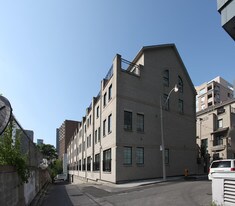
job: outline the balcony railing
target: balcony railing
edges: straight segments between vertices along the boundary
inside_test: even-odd
[[[126,71],[130,73],[134,74],[138,76],[140,76],[140,66],[129,61],[124,59],[121,59],[121,69],[124,71]]]
[[[213,152],[217,151],[221,151],[225,149],[225,145],[216,145],[212,147],[212,151],[215,151]]]
[[[113,75],[113,65],[112,65],[107,74],[105,77],[105,81],[106,79],[108,81]]]

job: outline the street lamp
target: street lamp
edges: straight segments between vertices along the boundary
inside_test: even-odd
[[[163,176],[163,181],[167,180],[166,179],[166,175],[165,160],[165,151],[164,136],[163,120],[163,105],[164,107],[166,103],[167,104],[168,101],[170,96],[173,91],[176,92],[178,92],[178,88],[176,84],[175,86],[169,93],[167,97],[165,102],[162,105],[162,99],[160,94],[160,113],[161,117],[160,115],[161,125],[161,141],[162,145],[161,143],[162,155],[162,160]]]

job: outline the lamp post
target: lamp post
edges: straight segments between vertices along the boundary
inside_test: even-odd
[[[161,141],[162,145],[161,143],[162,155],[162,161],[163,177],[163,181],[167,180],[166,179],[166,175],[165,160],[165,152],[164,135],[163,118],[163,105],[164,107],[166,103],[167,104],[168,101],[170,96],[173,91],[176,92],[178,92],[178,88],[176,84],[175,86],[169,93],[165,102],[162,105],[162,99],[160,94],[160,112],[161,128]]]

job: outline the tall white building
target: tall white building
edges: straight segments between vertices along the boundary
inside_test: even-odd
[[[195,87],[197,93],[196,100],[196,112],[198,112],[207,108],[211,106],[214,106],[227,100],[233,98],[233,85],[222,78],[222,77],[219,76],[215,78],[208,82],[206,82],[200,85]]]

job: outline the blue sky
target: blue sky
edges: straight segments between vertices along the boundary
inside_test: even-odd
[[[105,76],[112,63],[114,57],[118,52],[124,58],[131,61],[143,46],[171,43],[175,43],[178,50],[192,80],[195,86],[210,80],[220,75],[232,84],[235,79],[235,45],[233,39],[222,29],[220,15],[217,11],[216,0],[199,0],[195,1],[181,0],[173,0],[169,1],[161,0],[98,0],[72,0],[64,1],[60,0],[20,1],[8,1],[0,0],[0,92],[10,100],[15,116],[24,128],[34,130],[34,140],[43,138],[45,143],[55,145],[56,133],[56,128],[60,126],[65,119],[81,120],[93,97],[98,94],[101,81]]]

